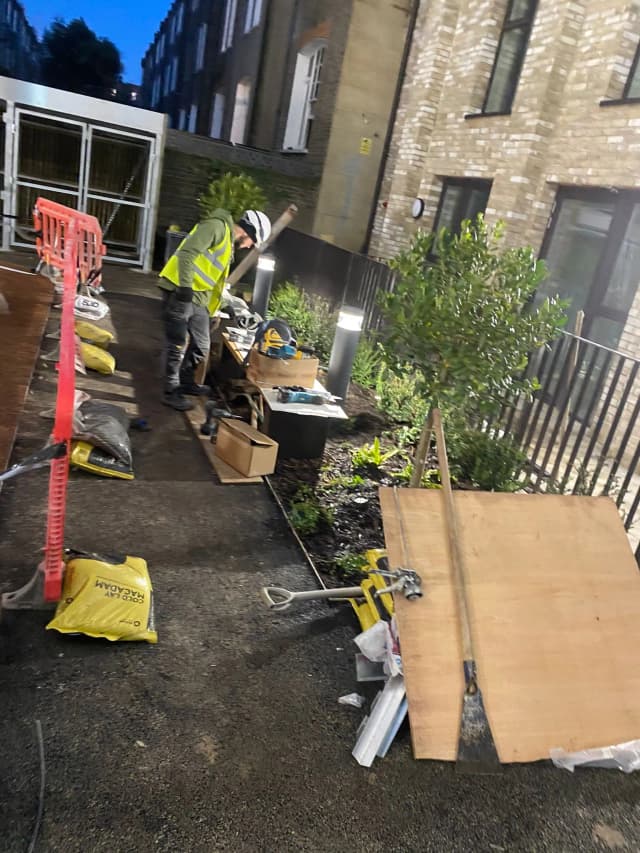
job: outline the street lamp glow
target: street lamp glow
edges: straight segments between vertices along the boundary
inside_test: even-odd
[[[340,310],[337,323],[337,326],[348,331],[359,332],[362,330],[364,319],[364,312],[360,310],[352,308],[344,308]]]
[[[258,269],[267,272],[272,272],[275,270],[276,262],[274,257],[269,255],[262,255],[259,259],[257,265]]]

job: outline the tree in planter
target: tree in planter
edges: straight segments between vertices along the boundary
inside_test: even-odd
[[[250,176],[242,174],[235,175],[228,171],[220,177],[210,182],[205,192],[199,199],[200,208],[204,217],[213,213],[216,209],[221,208],[228,211],[236,222],[245,210],[254,209],[262,210],[267,204],[267,199],[262,189]]]
[[[388,365],[397,372],[406,372],[408,364],[416,372],[418,392],[429,401],[430,406],[442,409],[447,419],[457,424],[468,424],[472,416],[496,409],[512,391],[530,393],[538,388],[537,380],[523,376],[530,354],[558,336],[566,320],[566,304],[557,298],[548,298],[534,309],[530,301],[547,274],[543,262],[537,261],[531,248],[504,249],[501,244],[505,226],[501,222],[489,228],[480,214],[476,220],[463,222],[458,236],[443,230],[437,235],[419,232],[409,248],[391,262],[398,275],[393,292],[384,294],[382,302],[387,324],[383,344]],[[426,421],[418,449],[413,482],[420,483],[426,454],[429,434]]]

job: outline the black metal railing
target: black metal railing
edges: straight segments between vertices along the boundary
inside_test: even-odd
[[[624,520],[625,527],[640,559],[640,469],[640,360],[568,333],[564,333],[553,345],[536,353],[530,361],[525,375],[538,378],[540,389],[532,398],[519,395],[505,404],[498,416],[485,423],[485,428],[510,436],[527,455],[525,482],[530,490],[591,495],[609,495],[614,499]]]

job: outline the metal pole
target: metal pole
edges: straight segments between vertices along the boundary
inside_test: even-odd
[[[275,258],[270,255],[262,255],[258,260],[252,299],[253,310],[262,317],[266,317],[271,291],[275,267]]]
[[[364,312],[359,309],[345,306],[340,310],[330,358],[327,380],[327,390],[332,394],[344,400],[346,398],[351,374],[364,320]]]

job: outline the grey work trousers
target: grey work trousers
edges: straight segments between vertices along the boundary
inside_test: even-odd
[[[182,385],[189,385],[195,383],[195,370],[208,354],[210,347],[210,318],[207,306],[181,302],[175,298],[176,291],[163,291],[163,318],[165,334],[165,392],[170,392]]]

